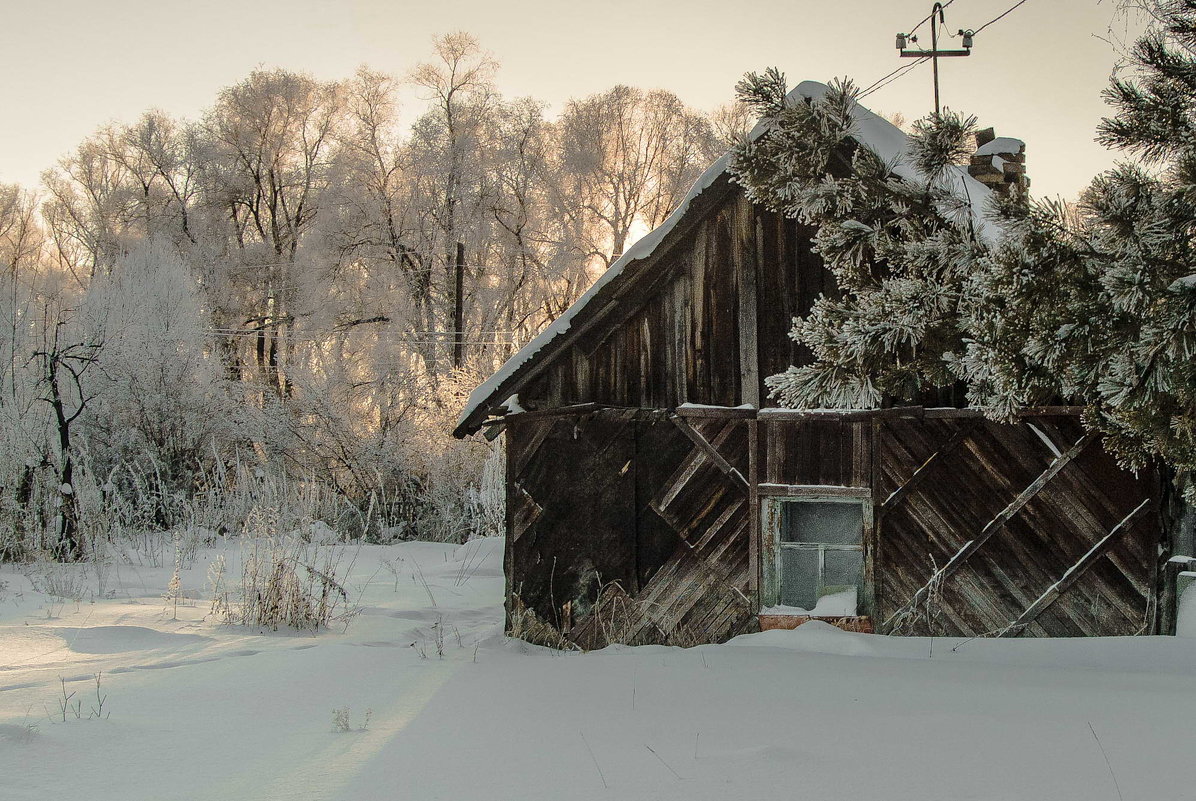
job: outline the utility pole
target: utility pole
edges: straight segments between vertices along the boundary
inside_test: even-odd
[[[465,245],[461,242],[456,242],[456,249],[453,328],[453,351],[452,364],[455,369],[460,369],[463,364],[464,332],[463,288],[465,265]]]
[[[941,113],[938,58],[943,57],[965,57],[970,55],[974,34],[972,30],[959,30],[957,35],[962,37],[963,50],[938,50],[938,28],[940,24],[945,25],[945,19],[942,2],[935,2],[930,15],[927,19],[931,24],[932,50],[907,50],[907,43],[917,43],[917,36],[898,32],[895,45],[900,52],[900,57],[917,58],[924,58],[928,57],[932,58],[935,110],[936,115]]]

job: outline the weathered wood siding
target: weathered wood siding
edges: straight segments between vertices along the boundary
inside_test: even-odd
[[[758,515],[763,498],[811,488],[870,498],[874,517],[865,527],[866,601],[875,629],[903,634],[1035,636],[1124,635],[1154,631],[1159,525],[1154,477],[1122,471],[1071,413],[1037,413],[1011,425],[996,424],[967,411],[911,409],[867,413],[813,414],[691,409],[676,413],[621,408],[520,414],[508,418],[508,594],[513,606],[519,604],[584,648],[613,642],[688,644],[721,640],[753,627],[759,603],[762,538]]]
[[[509,454],[507,570],[509,608],[526,608],[584,648],[595,648],[611,642],[688,644],[723,640],[746,629],[754,621],[749,530],[747,429],[742,420],[692,420],[690,433],[664,415],[626,410],[601,410],[582,415],[516,415],[507,428]]]
[[[811,229],[755,206],[723,178],[711,193],[721,199],[697,218],[685,236],[658,258],[604,314],[592,333],[580,336],[568,352],[554,359],[520,390],[521,405],[529,409],[548,409],[586,402],[644,408],[671,408],[686,402],[731,406],[768,403],[763,378],[810,361],[810,354],[787,337],[794,316],[806,314],[819,294],[835,292],[833,278],[810,248]]]
[[[823,485],[853,487],[870,487],[872,479],[872,427],[869,419],[859,415],[821,415],[774,413],[761,416],[758,424],[763,434],[763,483],[797,485]]]
[[[1050,636],[1123,635],[1152,632],[1159,531],[1153,475],[1137,476],[1120,469],[1095,438],[1086,438],[1078,417],[1070,415],[1037,415],[1008,426],[973,417],[928,412],[922,419],[877,418],[874,431],[876,476],[874,494],[877,511],[875,555],[877,617],[904,633],[975,635],[988,634]],[[987,533],[987,539],[956,568],[940,574],[939,587],[931,579],[968,545]],[[1011,505],[1025,500],[1005,522],[993,525]],[[1047,593],[1060,581],[1062,592],[1053,600]],[[1041,599],[1044,607],[1023,617]]]

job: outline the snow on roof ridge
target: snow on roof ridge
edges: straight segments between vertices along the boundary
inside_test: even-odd
[[[733,153],[729,150],[702,173],[678,206],[661,224],[633,244],[606,270],[585,293],[538,335],[505,362],[495,373],[472,392],[456,423],[458,430],[503,383],[551,342],[569,331],[575,317],[599,291],[624,272],[629,263],[649,257],[664,238],[680,221],[695,198],[712,185],[729,167]],[[854,138],[873,149],[888,163],[893,164],[895,175],[914,180],[918,175],[906,161],[908,137],[895,126],[857,102],[854,110],[855,122]],[[995,241],[995,232],[983,216],[982,207],[992,191],[968,174],[965,167],[957,167],[949,172],[952,191],[967,198],[977,233],[990,242]],[[802,81],[787,94],[790,99],[819,99],[827,94],[830,86],[816,81]],[[749,139],[756,139],[770,127],[762,121],[748,135]]]

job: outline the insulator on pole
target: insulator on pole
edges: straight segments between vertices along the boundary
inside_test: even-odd
[[[906,34],[902,33],[898,33],[896,36],[896,48],[900,50],[905,49],[907,45],[907,39]]]

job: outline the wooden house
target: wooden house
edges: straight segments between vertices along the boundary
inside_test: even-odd
[[[726,156],[703,174],[677,212],[620,258],[572,308],[472,394],[455,434],[505,430],[507,453],[507,626],[518,633],[538,630],[591,649],[612,642],[689,644],[722,640],[759,627],[791,627],[816,617],[851,630],[912,634],[1065,636],[1140,634],[1165,630],[1172,611],[1161,601],[1164,569],[1157,478],[1121,470],[1070,407],[1026,409],[1016,425],[996,424],[972,409],[912,406],[864,411],[799,411],[770,408],[763,379],[810,358],[787,335],[793,316],[805,314],[819,294],[836,292],[833,279],[811,248],[811,229],[756,206],[728,179]],[[888,157],[905,147],[902,132],[860,107],[855,138]],[[960,169],[958,185],[979,208],[990,190]],[[821,84],[803,83],[793,93],[809,99],[826,90]]]

